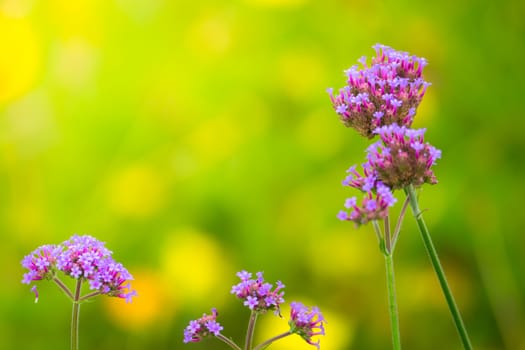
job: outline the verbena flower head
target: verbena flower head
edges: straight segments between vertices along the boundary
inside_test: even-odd
[[[36,281],[44,279],[52,279],[56,272],[56,262],[63,248],[62,246],[52,245],[44,245],[39,247],[28,255],[24,257],[21,263],[23,267],[30,271],[23,275],[22,283],[29,284],[33,281]]]
[[[209,336],[217,336],[223,328],[216,320],[218,314],[216,309],[213,307],[211,315],[204,314],[200,319],[190,321],[188,326],[184,329],[184,343],[194,342],[198,342],[202,339]]]
[[[374,132],[380,136],[380,140],[370,146],[367,151],[368,166],[374,170],[376,178],[393,190],[403,188],[411,184],[417,187],[425,183],[436,184],[437,180],[431,168],[441,156],[441,151],[429,144],[424,142],[424,137],[425,129],[410,129],[404,126],[392,125],[377,128]]]
[[[426,59],[417,57],[406,52],[397,51],[385,45],[377,44],[373,46],[376,52],[376,56],[372,58],[370,66],[366,61],[366,57],[362,57],[359,61],[363,66],[360,70],[357,64],[345,71],[348,79],[347,85],[334,94],[333,89],[328,89],[333,107],[344,124],[355,129],[362,135],[368,138],[374,138],[373,131],[378,127],[395,123],[409,127],[412,123],[418,107],[430,83],[423,80],[422,75],[423,68],[427,65]]]
[[[22,260],[22,266],[30,271],[24,274],[22,282],[26,284],[43,279],[51,279],[55,276],[57,271],[61,271],[70,277],[87,281],[91,290],[95,290],[102,294],[123,298],[128,302],[136,295],[136,291],[131,289],[129,282],[133,277],[121,264],[114,261],[112,257],[112,252],[107,249],[104,244],[93,237],[88,235],[74,235],[68,240],[58,245],[45,245],[38,248]]]
[[[272,309],[276,314],[280,314],[280,304],[285,303],[283,298],[284,292],[282,290],[285,286],[278,280],[277,285],[272,291],[273,285],[264,281],[263,274],[262,272],[256,272],[256,279],[252,279],[252,274],[245,271],[237,272],[237,276],[241,279],[241,282],[231,288],[231,293],[244,300],[244,305],[254,311],[262,313]]]
[[[348,198],[345,203],[346,210],[340,211],[337,216],[340,220],[352,221],[359,225],[364,224],[372,220],[379,220],[385,218],[388,214],[388,209],[398,200],[393,196],[392,191],[411,185],[418,187],[425,183],[436,184],[437,180],[431,168],[441,156],[441,151],[429,144],[424,142],[425,129],[412,129],[394,124],[375,129],[374,133],[380,135],[380,140],[369,146],[367,150],[367,162],[363,164],[363,176],[358,172],[355,165],[347,170],[347,175],[341,184],[366,192],[362,202],[358,203],[356,197]]]
[[[320,347],[320,341],[314,342],[311,337],[318,335],[325,335],[325,331],[323,323],[325,322],[324,317],[317,307],[308,308],[299,302],[293,302],[290,304],[291,308],[291,312],[289,324],[291,332],[299,335],[310,344],[316,346],[318,350]]]
[[[361,203],[358,203],[356,197],[348,198],[345,202],[345,206],[346,210],[341,210],[337,216],[340,220],[352,221],[358,225],[366,224],[370,221],[384,219],[388,214],[388,209],[394,205],[397,201],[390,189],[382,183],[378,182],[375,187],[366,193]]]

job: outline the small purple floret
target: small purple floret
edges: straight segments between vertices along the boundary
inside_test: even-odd
[[[291,312],[289,324],[291,328],[290,331],[299,335],[309,344],[316,346],[317,349],[320,349],[320,342],[318,339],[315,343],[312,339],[312,336],[325,335],[324,323],[325,321],[323,316],[318,307],[309,308],[298,302],[291,302]]]
[[[184,336],[183,343],[198,342],[204,338],[208,336],[218,336],[223,328],[216,320],[218,315],[217,310],[213,307],[211,315],[204,314],[200,319],[190,321],[188,326],[184,329]]]
[[[264,281],[263,274],[262,272],[257,272],[256,275],[257,279],[251,279],[252,274],[245,271],[242,271],[236,274],[241,280],[241,282],[233,286],[230,292],[235,295],[240,299],[244,300],[243,304],[253,311],[262,313],[272,309],[277,314],[281,313],[279,307],[284,301],[283,294],[285,293],[281,290],[285,287],[279,280],[276,284],[275,290],[273,289],[273,285]]]

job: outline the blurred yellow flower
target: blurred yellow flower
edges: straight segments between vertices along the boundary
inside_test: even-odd
[[[351,318],[343,316],[332,310],[327,310],[320,305],[320,310],[327,322],[324,324],[326,335],[318,337],[312,337],[312,341],[320,340],[321,349],[338,350],[348,349],[353,340],[355,332],[355,323]],[[290,309],[289,302],[299,300],[307,306],[312,306],[317,305],[310,301],[304,301],[304,298],[286,296],[286,303],[282,305],[281,310],[282,318],[276,317],[270,313],[260,316],[257,321],[256,340],[254,343],[260,343],[272,337],[289,330],[288,320],[290,316]],[[300,336],[294,334],[277,341],[269,347],[273,350],[303,350],[313,348],[304,341]]]
[[[0,11],[0,53],[0,104],[10,101],[22,95],[32,88],[35,83],[40,67],[42,58],[39,43],[34,30],[29,21],[24,19],[16,19],[7,17]]]
[[[186,304],[205,309],[212,307],[220,307],[230,296],[231,283],[235,280],[234,274],[227,255],[218,242],[208,235],[193,228],[188,228],[176,231],[169,235],[163,245],[161,253],[161,267],[163,278],[169,285],[171,290],[175,291]]]
[[[137,292],[138,296],[133,298],[132,303],[125,303],[125,300],[120,298],[104,298],[105,304],[105,308],[111,320],[121,327],[135,331],[142,330],[147,327],[158,325],[160,320],[164,320],[173,316],[174,308],[173,298],[167,298],[167,288],[163,279],[152,271],[143,270],[132,271],[133,278],[132,286]]]

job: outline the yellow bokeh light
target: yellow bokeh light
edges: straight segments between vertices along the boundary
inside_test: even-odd
[[[149,217],[154,214],[163,206],[166,199],[165,196],[166,185],[163,178],[152,168],[146,165],[134,165],[119,171],[110,179],[109,186],[109,205],[115,212],[122,215],[141,218],[145,217]]]
[[[228,158],[238,149],[242,141],[241,131],[232,118],[226,117],[218,117],[206,121],[200,124],[194,132],[189,135],[187,142],[199,160],[199,163],[204,164],[211,165],[218,161]]]
[[[28,15],[32,9],[34,4],[34,0],[4,0],[0,5],[0,12],[3,12],[6,16],[14,18],[20,18],[24,17]]]
[[[56,48],[55,56],[56,55],[54,71],[58,81],[70,88],[83,88],[94,81],[97,65],[98,58],[97,50],[89,43],[81,38],[71,38],[60,43]]]
[[[173,316],[174,308],[173,298],[167,298],[167,289],[162,279],[153,272],[145,270],[141,270],[132,272],[134,279],[131,283],[132,288],[136,290],[138,295],[132,299],[132,303],[125,303],[125,299],[112,297],[105,298],[105,308],[111,320],[121,327],[126,329],[135,330],[142,330],[147,327],[157,325],[159,321]]]
[[[59,0],[48,0],[48,7],[50,14],[53,18],[53,24],[58,30],[62,38],[71,38],[82,37],[87,39],[91,42],[98,41],[103,37],[102,33],[104,28],[101,21],[102,18],[100,8],[100,4],[95,0],[79,0],[75,1]]]
[[[7,17],[0,12],[0,48],[0,103],[8,102],[20,96],[30,90],[35,83],[41,63],[41,54],[40,49],[36,35],[30,23],[24,19],[16,19]]]
[[[353,340],[355,332],[355,321],[349,318],[345,317],[331,310],[320,308],[323,315],[326,321],[324,325],[325,329],[325,336],[321,336],[311,337],[314,342],[320,340],[321,349],[340,350],[347,349]],[[282,319],[270,313],[260,316],[257,321],[256,338],[256,343],[260,343],[279,334],[286,332],[289,328],[288,322],[290,311],[289,303],[284,303],[281,308]],[[277,341],[269,347],[273,350],[303,350],[310,346],[300,336],[293,334]],[[298,300],[303,300],[302,303],[309,307],[315,304],[308,302],[304,302],[304,298],[293,298],[287,297],[287,301]]]
[[[230,48],[233,42],[233,32],[230,21],[230,16],[226,13],[217,13],[205,15],[196,21],[191,27],[187,36],[187,41],[193,52],[202,58],[221,55],[225,54]]]
[[[39,154],[51,146],[54,142],[58,134],[57,129],[57,125],[49,97],[41,90],[35,90],[9,104],[5,111],[5,117],[2,121],[0,136],[6,144],[12,145],[13,154],[10,156],[22,159],[27,159]]]
[[[187,304],[206,308],[206,305],[210,306],[219,307],[229,295],[230,287],[228,283],[234,275],[226,254],[217,241],[206,234],[191,228],[179,230],[168,236],[161,252],[162,273],[166,281],[176,290],[180,297]]]

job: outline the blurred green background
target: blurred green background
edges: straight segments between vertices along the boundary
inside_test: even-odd
[[[436,171],[440,184],[424,187],[420,197],[425,216],[476,349],[525,349],[524,177],[525,159],[524,114],[525,10],[524,1],[444,1],[432,3],[402,1],[268,0],[209,1],[129,0],[1,0],[0,5],[0,263],[4,285],[0,290],[0,349],[69,349],[70,304],[52,283],[39,283],[40,301],[35,305],[28,286],[20,284],[23,272],[20,259],[41,244],[62,242],[74,233],[94,235],[106,244],[133,274],[139,295],[131,306],[109,297],[82,305],[80,338],[82,349],[227,349],[223,344],[211,339],[199,344],[182,345],[182,331],[189,321],[217,306],[225,334],[241,342],[249,312],[229,292],[238,270],[263,271],[270,282],[281,280],[286,284],[286,299],[320,306],[328,321],[322,350],[387,349],[391,346],[383,261],[370,227],[356,228],[335,218],[346,197],[357,194],[340,185],[348,166],[364,161],[365,140],[339,122],[324,89],[345,85],[344,71],[363,55],[370,57],[377,42],[427,58],[426,79],[433,83],[420,107],[414,127],[428,127],[426,139],[444,151]],[[402,338],[405,349],[459,349],[459,340],[415,226],[408,215],[395,255]],[[256,341],[287,329],[286,320],[267,315],[258,324]],[[310,349],[298,336],[274,345],[273,350]]]

